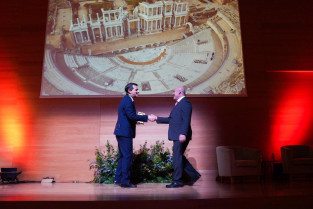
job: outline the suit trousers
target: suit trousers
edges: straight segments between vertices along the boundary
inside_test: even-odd
[[[128,137],[119,136],[115,136],[118,142],[119,156],[118,163],[115,176],[114,181],[118,182],[122,184],[130,184],[130,178],[131,174],[130,169],[132,164],[133,154],[133,139]]]
[[[173,141],[173,166],[174,170],[173,175],[173,183],[182,184],[183,184],[183,178],[182,180],[183,175],[183,171],[184,172],[192,179],[199,175],[200,175],[193,167],[184,155],[184,153],[189,143],[189,140],[186,140],[186,141],[182,143],[178,140],[174,140],[176,141]]]

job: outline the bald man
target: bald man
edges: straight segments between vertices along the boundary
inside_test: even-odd
[[[189,176],[190,180],[189,185],[192,186],[201,176],[193,167],[184,155],[184,153],[192,137],[191,120],[192,110],[192,106],[189,100],[185,96],[185,91],[184,87],[176,87],[173,93],[174,95],[173,99],[176,100],[175,106],[170,113],[169,117],[157,117],[156,120],[158,124],[169,124],[168,135],[169,140],[173,141],[173,166],[174,170],[173,175],[173,182],[165,187],[168,188],[172,188],[183,187],[184,185],[182,178],[184,170]]]

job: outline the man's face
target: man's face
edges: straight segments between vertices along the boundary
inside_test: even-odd
[[[177,88],[176,87],[173,93],[174,96],[173,97],[174,100],[176,100],[180,98],[181,96],[181,91]]]
[[[139,91],[138,86],[134,85],[133,84],[133,89],[132,90],[128,90],[130,96],[133,97],[133,98],[138,96],[139,95]]]

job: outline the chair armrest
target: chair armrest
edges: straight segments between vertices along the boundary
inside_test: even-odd
[[[223,146],[220,146],[216,148],[217,160],[219,175],[222,176],[229,176],[231,173],[232,169],[232,165],[233,165],[235,161],[235,157],[234,150],[228,148]]]

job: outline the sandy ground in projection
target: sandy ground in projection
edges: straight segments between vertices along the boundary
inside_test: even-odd
[[[193,34],[187,37],[182,35],[191,30],[190,26],[153,34],[129,37],[113,41],[107,41],[81,46],[78,51],[74,46],[71,33],[65,33],[66,42],[65,46],[66,50],[60,50],[60,40],[62,28],[68,30],[70,26],[71,14],[71,8],[58,9],[56,32],[52,35],[47,35],[46,42],[44,72],[41,93],[42,97],[57,96],[84,96],[88,95],[101,96],[111,96],[122,95],[124,87],[128,82],[138,83],[142,95],[170,95],[176,86],[184,86],[188,89],[187,93],[193,95],[245,95],[245,87],[243,63],[240,28],[238,22],[239,18],[238,11],[232,6],[221,6],[211,3],[204,3],[194,0],[189,2],[189,6],[194,6],[198,8],[214,9],[218,11],[214,17],[198,19],[197,23],[192,26]],[[81,5],[78,16],[88,15],[86,9]],[[125,1],[115,1],[116,5],[124,5]]]

